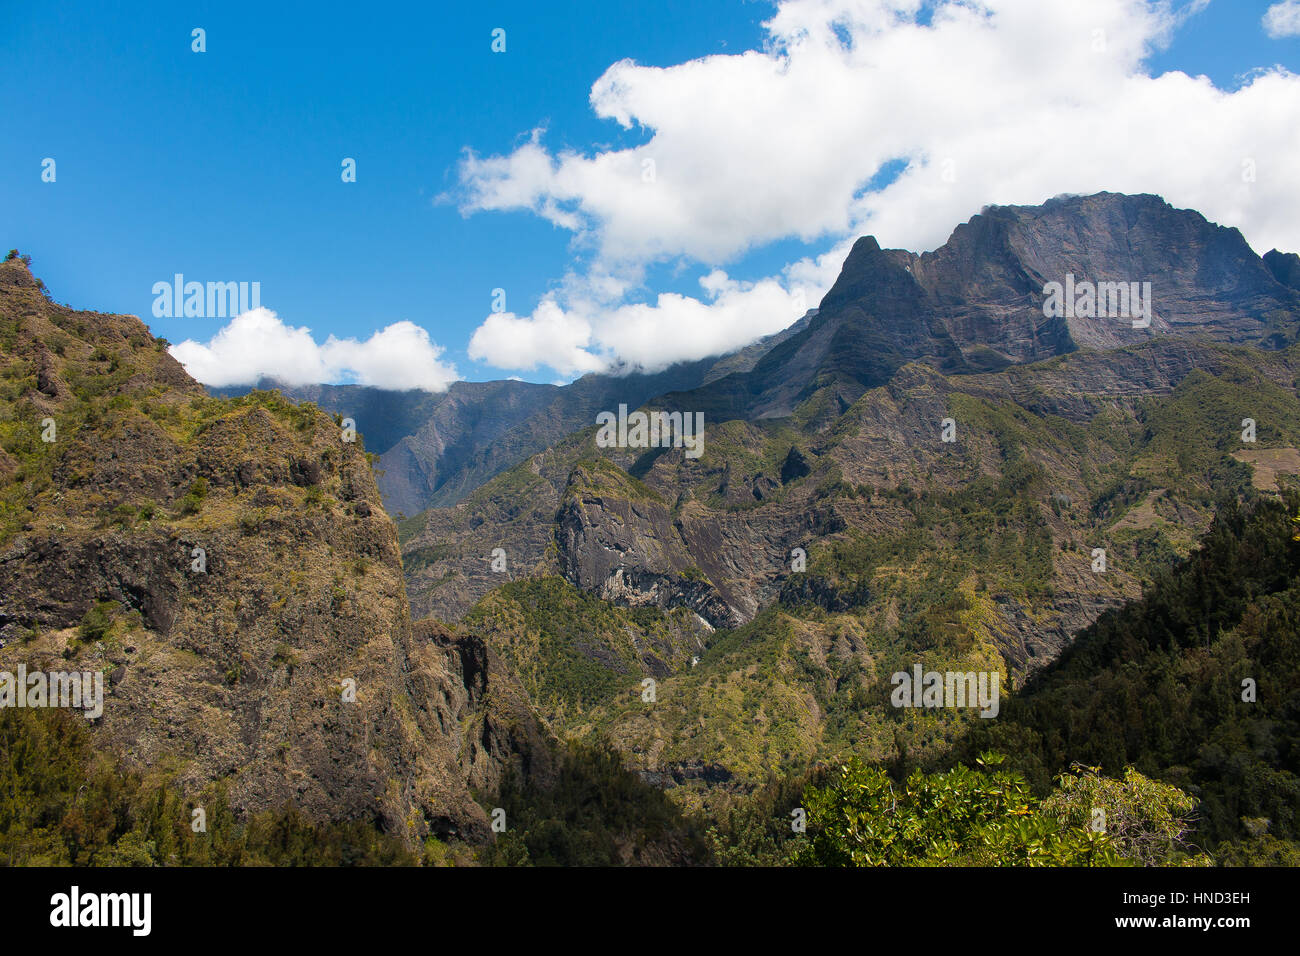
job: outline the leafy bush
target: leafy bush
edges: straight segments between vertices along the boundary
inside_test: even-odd
[[[1183,861],[1189,848],[1187,841],[1195,799],[1174,787],[1147,778],[1131,767],[1126,769],[1122,780],[1100,776],[1099,768],[1079,768],[1058,778],[1059,788],[1044,802],[1044,809],[1064,824],[1075,827],[1102,827],[1120,854],[1148,866]]]
[[[197,514],[201,509],[204,500],[208,493],[208,481],[202,477],[198,477],[192,483],[186,495],[181,499],[180,510],[183,515]]]
[[[921,866],[944,865],[995,866],[1101,866],[1126,864],[1106,834],[1066,823],[1043,807],[1020,774],[992,769],[1002,759],[986,754],[980,771],[961,766],[944,773],[926,774],[918,770],[897,786],[884,771],[851,760],[826,787],[811,787],[805,794],[809,840],[794,857],[797,864],[831,866]]]
[[[118,604],[114,601],[103,601],[97,603],[84,614],[78,628],[80,639],[89,642],[95,642],[103,640],[110,635],[114,626]]]

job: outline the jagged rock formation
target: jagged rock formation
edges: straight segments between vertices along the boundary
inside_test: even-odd
[[[771,350],[750,370],[670,401],[682,407],[703,408],[712,420],[785,416],[817,389],[831,387],[845,406],[911,361],[921,361],[947,373],[981,372],[1037,361],[1079,349],[1112,349],[1172,334],[1276,348],[1294,340],[1300,295],[1252,250],[1237,229],[1214,225],[1194,211],[1175,209],[1156,196],[1105,194],[1057,199],[1036,207],[990,207],[957,228],[944,246],[925,254],[882,249],[872,236],[858,240],[808,328]],[[1081,281],[1152,282],[1153,315],[1150,327],[1138,329],[1126,318],[1046,318],[1043,309],[1045,284],[1064,281],[1068,273]]]
[[[1300,290],[1300,256],[1295,253],[1283,253],[1275,249],[1264,255],[1263,261],[1277,281],[1293,289]]]
[[[295,805],[314,820],[366,820],[414,842],[429,833],[480,842],[492,836],[470,788],[489,791],[514,755],[545,764],[544,733],[482,642],[430,626],[411,630],[395,527],[385,516],[365,452],[324,412],[264,393],[235,400],[210,399],[135,317],[72,311],[47,301],[20,259],[0,264],[0,446],[0,669],[100,670],[112,688],[96,727],[102,741],[137,767],[169,772],[191,794],[221,782],[238,813]]]
[[[740,618],[705,581],[689,576],[695,564],[665,501],[639,487],[616,468],[602,468],[596,463],[576,465],[568,477],[568,484],[555,521],[557,557],[563,576],[575,585],[613,602],[633,606],[649,604],[663,608],[686,607],[714,627],[740,623]]]

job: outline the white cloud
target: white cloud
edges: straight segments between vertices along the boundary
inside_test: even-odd
[[[1262,22],[1266,32],[1272,38],[1281,38],[1295,36],[1300,36],[1300,0],[1283,0],[1269,7],[1262,18]]]
[[[200,382],[215,387],[252,384],[264,376],[295,385],[348,381],[393,390],[420,389],[440,392],[456,379],[456,369],[438,360],[444,350],[432,342],[426,330],[408,321],[397,322],[375,333],[367,340],[329,338],[318,345],[307,327],[290,328],[271,310],[257,307],[234,318],[205,344],[190,339],[171,347],[169,351]]]
[[[468,350],[471,358],[505,368],[534,369],[541,365],[546,365],[565,375],[599,370],[604,364],[585,349],[591,340],[591,329],[587,322],[575,314],[567,313],[552,300],[544,299],[530,317],[520,317],[510,312],[494,313],[473,333]]]
[[[527,358],[514,342],[534,341],[533,361],[579,371],[589,359],[655,366],[669,356],[692,358],[741,345],[798,316],[792,309],[776,320],[776,284],[792,299],[797,283],[818,297],[830,284],[821,260],[794,263],[768,281],[704,292],[698,299],[662,295],[650,306],[625,303],[650,263],[676,260],[723,267],[756,246],[791,237],[838,247],[859,234],[875,234],[885,246],[930,250],[985,204],[1036,204],[1060,193],[1151,192],[1241,230],[1257,250],[1300,248],[1300,81],[1280,66],[1255,72],[1234,92],[1180,72],[1150,76],[1144,60],[1206,3],[1043,0],[940,1],[926,25],[916,22],[921,0],[785,0],[766,24],[765,49],[659,67],[616,62],[594,83],[589,100],[596,115],[652,133],[644,144],[624,149],[549,152],[539,131],[506,157],[467,155],[460,168],[461,210],[528,210],[572,232],[590,256],[587,276],[572,276],[529,317],[489,318],[475,335],[480,355],[496,363]],[[908,163],[899,179],[880,191],[864,189],[884,165],[897,159]],[[528,326],[563,334],[529,337]]]
[[[656,371],[672,364],[725,353],[785,328],[816,303],[833,282],[848,251],[849,242],[814,260],[801,260],[784,270],[783,275],[752,282],[735,281],[719,268],[700,278],[701,294],[697,297],[664,292],[649,303],[620,303],[600,278],[569,276],[560,291],[545,297],[531,315],[491,314],[473,334],[469,349],[471,357],[498,367],[532,369],[545,364],[566,376],[619,369]]]

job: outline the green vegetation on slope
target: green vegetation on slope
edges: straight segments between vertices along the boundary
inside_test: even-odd
[[[1295,860],[1300,843],[1300,549],[1296,534],[1300,495],[1288,494],[1284,500],[1264,498],[1248,506],[1226,499],[1200,549],[1176,569],[1161,574],[1140,600],[1103,615],[1048,669],[1008,702],[998,720],[974,728],[960,750],[967,757],[991,747],[1005,752],[1040,790],[1057,771],[1078,760],[1117,775],[1127,766],[1193,793],[1201,800],[1195,837],[1202,846],[1243,861],[1290,853]]]
[[[413,865],[421,861],[395,837],[382,833],[370,820],[317,826],[291,806],[238,821],[219,786],[201,798],[186,800],[165,776],[152,775],[147,780],[98,751],[82,717],[63,710],[19,710],[0,708],[0,865],[17,866],[261,866]],[[196,832],[195,808],[202,808],[203,832]]]
[[[678,609],[666,614],[657,608],[620,608],[579,590],[560,577],[551,576],[508,583],[487,594],[465,617],[461,624],[484,635],[522,681],[534,704],[546,718],[559,724],[622,694],[630,694],[647,674],[664,675],[689,663],[691,654],[704,647],[686,611]]]

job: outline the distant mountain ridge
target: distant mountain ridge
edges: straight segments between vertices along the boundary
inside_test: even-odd
[[[412,516],[429,506],[451,506],[501,471],[590,423],[598,412],[626,402],[633,407],[666,392],[693,388],[738,371],[747,371],[768,349],[805,328],[814,309],[783,331],[723,356],[676,364],[656,373],[635,372],[623,375],[591,373],[565,386],[507,380],[453,383],[445,392],[392,391],[357,385],[291,385],[264,378],[254,385],[210,389],[215,394],[234,397],[256,389],[277,389],[294,402],[310,401],[331,412],[353,418],[372,452],[380,456],[378,485],[389,513]]]
[[[908,362],[923,362],[946,374],[974,374],[1034,362],[1080,349],[1113,349],[1169,334],[1275,349],[1294,340],[1300,303],[1300,255],[1275,251],[1256,256],[1237,229],[1213,224],[1195,211],[1175,209],[1156,195],[1101,194],[1052,199],[1039,206],[990,206],[955,229],[946,243],[928,254],[882,248],[873,236],[861,237],[853,246],[834,285],[819,305],[785,330],[727,355],[680,363],[655,373],[589,374],[565,386],[514,381],[456,382],[445,393],[395,392],[365,386],[289,385],[263,379],[256,388],[278,388],[293,401],[309,401],[355,420],[380,462],[379,487],[389,513],[411,517],[426,508],[454,505],[500,472],[594,421],[596,413],[628,404],[702,411],[710,421],[783,417],[817,390],[826,389],[840,412]],[[1081,282],[1151,282],[1152,328],[1138,330],[1122,318],[1046,317],[1044,287],[1069,275]],[[253,386],[212,389],[222,395],[243,395]]]

